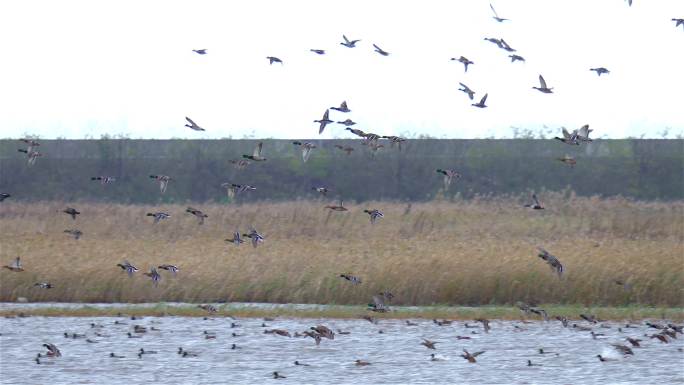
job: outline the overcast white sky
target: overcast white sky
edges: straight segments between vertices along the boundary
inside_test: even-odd
[[[591,125],[597,137],[658,136],[667,127],[671,135],[684,132],[684,111],[681,94],[684,90],[684,28],[676,28],[672,18],[684,18],[684,0],[636,0],[631,8],[622,0],[500,0],[492,2],[501,17],[512,19],[501,24],[492,19],[488,1],[242,1],[4,1],[0,18],[0,137],[19,137],[30,133],[45,138],[63,137],[72,138],[97,137],[104,134],[124,134],[136,138],[216,138],[229,137],[322,138],[351,137],[341,124],[330,125],[320,137],[314,119],[320,119],[326,108],[347,100],[351,114],[331,113],[333,120],[353,119],[361,129],[387,135],[412,133],[451,138],[511,137],[511,126],[537,130],[547,127]],[[508,53],[485,41],[484,37],[504,38],[528,62],[510,64]],[[459,80],[477,92],[476,99],[489,92],[486,110],[474,108],[465,94],[458,91]],[[532,89],[541,73],[556,93],[547,95]],[[184,127],[184,116],[189,116],[208,131],[196,132]],[[339,45],[343,34],[362,41],[353,50]],[[475,62],[465,74],[461,64],[448,59],[464,55]],[[589,67],[606,66],[612,73],[599,78]],[[372,42],[392,53],[386,58],[372,51]],[[278,56],[285,65],[269,65],[266,56]],[[310,47],[328,50],[324,57],[309,52]],[[201,47],[209,50],[203,57],[191,51]]]

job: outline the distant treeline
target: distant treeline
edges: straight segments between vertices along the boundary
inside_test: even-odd
[[[316,146],[308,162],[303,163],[300,147],[293,145],[291,140],[263,140],[263,155],[268,161],[253,162],[243,170],[238,170],[229,161],[251,153],[259,140],[155,140],[101,139],[97,140],[42,140],[37,150],[43,154],[32,167],[27,166],[26,155],[17,151],[24,143],[14,140],[0,140],[0,192],[11,193],[12,199],[23,200],[105,201],[135,203],[229,201],[220,183],[229,182],[252,185],[258,189],[238,196],[237,201],[284,200],[316,196],[313,186],[326,186],[332,190],[327,197],[331,201],[339,197],[347,201],[389,200],[422,201],[456,195],[465,198],[486,194],[515,194],[532,191],[572,189],[579,195],[624,196],[647,200],[672,200],[684,198],[684,139],[652,140],[633,139],[619,140],[599,140],[579,146],[570,146],[554,140],[465,140],[415,139],[403,143],[401,151],[387,142],[374,154],[359,140],[313,140]],[[447,191],[443,190],[442,177],[434,171],[439,168],[456,170],[463,175]],[[158,184],[148,176],[154,174],[169,175],[172,179],[165,194],[159,192]],[[104,186],[90,178],[96,176],[113,176],[117,181]],[[575,157],[578,163],[572,168],[556,159],[566,154]],[[355,149],[349,156],[334,145],[350,146]]]

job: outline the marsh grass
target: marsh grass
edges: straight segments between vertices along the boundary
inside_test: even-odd
[[[201,227],[193,216],[184,213],[185,205],[146,206],[68,202],[83,213],[75,221],[58,211],[67,206],[65,202],[23,203],[7,201],[0,204],[0,262],[4,264],[21,255],[26,272],[14,273],[4,269],[0,272],[0,301],[13,301],[22,296],[34,301],[83,302],[208,302],[221,301],[365,305],[377,291],[391,290],[398,305],[480,305],[513,304],[517,301],[594,306],[617,306],[636,305],[684,307],[684,204],[680,202],[636,202],[620,198],[580,198],[569,192],[541,194],[547,209],[535,212],[521,207],[527,197],[478,197],[474,199],[419,203],[373,202],[361,205],[346,203],[349,213],[327,212],[324,201],[301,201],[228,205],[190,203],[210,216]],[[239,247],[223,242],[237,229],[244,233],[253,225],[267,238],[256,250],[246,243]],[[177,264],[181,269],[176,278],[162,270],[163,279],[156,289],[142,272],[163,263]],[[566,268],[560,280],[536,254],[538,244],[557,256]],[[130,278],[115,265],[126,259],[142,270]],[[154,226],[145,212],[168,211],[173,217]],[[386,216],[371,226],[363,208],[379,208]],[[338,277],[340,273],[351,273],[364,279],[362,285],[354,286]],[[62,231],[78,227],[85,235],[76,241]],[[32,287],[34,282],[49,281],[56,287],[47,291]],[[627,283],[628,287],[617,285],[615,279]]]

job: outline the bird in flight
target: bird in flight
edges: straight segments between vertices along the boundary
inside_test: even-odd
[[[445,169],[437,169],[436,172],[444,175],[444,186],[445,190],[448,189],[451,183],[453,178],[457,179],[461,177],[461,174],[453,170]]]
[[[508,21],[509,19],[499,17],[492,4],[490,2],[490,7],[494,15],[493,18],[498,22]]]
[[[207,49],[193,49],[192,51],[200,55],[204,55],[207,54]]]
[[[0,193],[0,202],[4,201],[7,198],[11,197],[11,195],[7,193]]]
[[[389,52],[383,50],[375,44],[373,44],[374,49],[375,47],[375,52],[376,52],[383,56],[388,56],[389,54]]]
[[[449,60],[453,61],[457,61],[463,64],[465,69],[464,73],[465,71],[466,73],[468,69],[468,65],[473,64],[474,64],[474,62],[463,56],[459,56],[461,57],[457,59],[456,58],[452,58]]]
[[[349,48],[353,48],[355,47],[357,42],[362,41],[360,40],[352,40],[350,41],[344,34],[343,36],[344,42],[341,42],[340,44]]]
[[[347,106],[347,105],[346,101],[343,101],[340,106],[341,107],[330,107],[330,109],[345,113],[351,112],[351,111]]]
[[[672,22],[673,20],[676,24],[675,27],[679,27],[681,24],[684,28],[684,18],[672,18]]]
[[[590,71],[595,71],[599,77],[603,74],[609,74],[610,72],[609,70],[604,67],[600,67],[596,68],[591,68]]]
[[[323,55],[325,54],[325,50],[319,49],[310,49],[310,51],[319,55]]]
[[[322,134],[327,124],[333,123],[333,121],[329,119],[329,111],[327,108],[324,113],[323,118],[320,120],[314,120],[314,122],[319,123],[319,134]],[[346,108],[346,103],[343,102],[344,107]],[[333,107],[333,109],[338,109],[334,107]]]
[[[475,103],[471,104],[472,106],[480,108],[485,108],[487,107],[485,103],[488,96],[487,92],[481,99],[478,103]]]
[[[156,268],[152,267],[150,270],[150,272],[144,273],[143,274],[151,278],[155,287],[157,286],[159,281],[161,280],[161,275],[157,272]]]
[[[185,211],[193,215],[197,218],[198,218],[198,224],[200,225],[204,224],[204,220],[209,216],[200,210],[190,207],[188,207]]]
[[[364,212],[368,214],[369,214],[371,224],[374,224],[379,218],[383,218],[384,216],[382,212],[376,209],[371,210],[365,209]]]
[[[521,56],[514,54],[512,54],[508,56],[511,58],[511,62],[513,63],[517,61],[525,62],[525,59]]]
[[[302,158],[304,162],[307,162],[313,149],[317,147],[313,143],[307,142],[293,141],[292,143],[296,145],[301,146],[302,150]]]
[[[564,270],[563,266],[557,258],[541,247],[537,247],[539,252],[538,257],[539,257],[548,263],[552,270],[556,272],[559,278],[561,277]]]
[[[185,118],[189,124],[186,123],[185,126],[191,128],[192,130],[199,131],[205,131],[205,129],[196,124],[193,120],[188,117],[185,117]]]
[[[531,87],[543,93],[553,93],[553,87],[549,88],[548,87],[546,82],[542,75],[540,73],[539,77],[540,87]]]
[[[251,155],[242,155],[243,157],[244,158],[256,161],[266,161],[267,159],[262,156],[261,156],[263,144],[263,142],[259,142],[255,148],[253,154]]]
[[[120,267],[130,276],[132,276],[134,272],[138,271],[138,268],[134,266],[126,260],[122,264],[120,263],[116,265]]]
[[[154,222],[152,223],[157,224],[160,220],[164,220],[169,218],[170,216],[170,214],[162,212],[158,212],[154,213],[147,213],[146,216],[150,216],[154,217]]]
[[[459,88],[459,91],[461,91],[467,94],[470,99],[473,100],[475,92],[469,88],[469,87],[462,83],[459,83],[462,88]]]
[[[160,192],[163,194],[166,190],[168,185],[169,184],[167,183],[173,179],[168,176],[164,175],[150,175],[149,177],[159,182],[160,184]]]
[[[276,57],[270,56],[265,57],[269,60],[269,64],[272,65],[274,63],[280,63],[282,65],[283,63],[284,62],[280,59]]]
[[[529,204],[525,204],[524,207],[529,208],[536,210],[542,210],[545,208],[544,207],[539,201],[535,193],[533,193],[532,196],[533,203]]]
[[[71,216],[73,220],[75,220],[77,215],[82,214],[74,208],[68,207],[66,209],[61,212],[63,212]]]

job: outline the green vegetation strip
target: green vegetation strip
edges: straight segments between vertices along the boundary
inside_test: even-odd
[[[510,320],[524,319],[537,320],[541,317],[523,314],[518,308],[501,306],[463,307],[431,306],[412,308],[397,307],[390,312],[384,313],[371,312],[360,306],[323,306],[316,308],[301,308],[293,306],[281,306],[272,308],[228,305],[218,305],[216,313],[209,313],[193,305],[181,306],[171,306],[161,303],[154,306],[139,306],[133,305],[103,308],[86,305],[78,307],[43,307],[21,310],[0,310],[0,316],[6,317],[25,316],[68,317],[87,317],[140,316],[229,317],[254,318],[268,317],[349,319],[358,318],[368,315],[378,319],[407,319],[412,318],[435,319],[468,320],[479,318]],[[545,309],[551,317],[562,316],[572,320],[579,319],[579,314],[592,314],[603,320],[625,320],[664,319],[676,321],[684,321],[684,308],[635,307],[585,307],[577,305],[548,305],[540,307]]]

